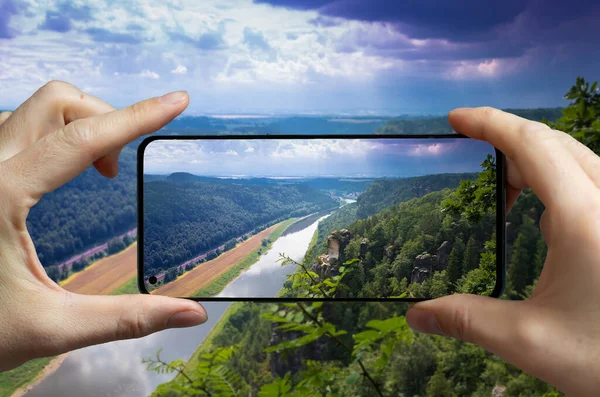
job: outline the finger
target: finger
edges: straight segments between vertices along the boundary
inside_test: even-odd
[[[57,188],[74,178],[96,160],[118,150],[138,137],[158,130],[182,112],[188,104],[187,92],[175,92],[159,98],[152,98],[122,109],[105,114],[74,121],[61,129],[42,138],[33,145],[4,163],[11,172],[11,177],[16,178],[14,185],[24,190],[24,196],[33,200],[25,205],[34,205],[40,196]]]
[[[0,112],[0,126],[7,120],[12,113],[13,112],[7,111],[2,111],[4,112]]]
[[[462,295],[458,294],[418,303],[410,307],[406,315],[407,322],[416,331],[429,334],[435,334],[452,337],[467,342],[474,343],[499,356],[514,363],[519,360],[524,348],[519,342],[523,340],[521,333],[524,315],[521,302],[503,300],[474,295]]]
[[[590,179],[594,182],[597,187],[600,187],[600,174],[598,171],[600,168],[600,157],[586,146],[568,134],[559,131],[559,136],[565,147],[582,167]]]
[[[111,105],[91,95],[84,93],[77,88],[67,83],[58,81],[52,81],[37,90],[34,94],[15,110],[9,121],[3,126],[2,131],[1,143],[6,153],[5,158],[9,158],[28,147],[42,137],[63,127],[67,124],[75,120],[109,112],[115,110]]]
[[[113,106],[92,95],[85,93],[72,85],[61,81],[51,81],[42,87],[20,106],[16,109],[11,120],[3,126],[0,145],[1,152],[0,161],[11,157],[28,147],[42,137],[59,129],[71,122],[80,119],[107,113],[116,110]],[[94,164],[100,173],[106,176],[116,176],[118,152],[106,160],[100,159],[98,164]]]
[[[558,209],[568,216],[590,203],[593,184],[574,157],[564,147],[557,131],[552,130],[544,124],[530,121],[514,115],[491,108],[476,108],[474,109],[457,109],[450,113],[449,120],[454,129],[460,133],[476,139],[487,141],[513,159],[522,175],[524,182],[532,188],[548,209]]]
[[[192,301],[161,296],[137,295],[107,296],[97,296],[72,294],[65,291],[58,296],[63,297],[59,303],[54,305],[49,317],[57,319],[43,328],[52,331],[52,336],[44,353],[52,355],[96,344],[125,339],[138,338],[169,328],[179,328],[195,326],[204,323],[207,319],[207,313],[201,305]]]
[[[514,205],[520,195],[522,191],[521,189],[517,189],[509,185],[507,185],[506,190],[506,214],[508,214]]]
[[[104,176],[108,178],[114,178],[118,173],[118,158],[122,149],[118,149],[118,150],[107,155],[97,160],[93,163],[95,168]]]
[[[507,181],[506,190],[506,213],[508,214],[516,201],[520,195],[522,190],[528,187],[525,183],[521,174],[519,170],[514,162],[510,157],[506,157],[506,183]]]

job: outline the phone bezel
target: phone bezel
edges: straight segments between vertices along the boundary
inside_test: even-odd
[[[295,135],[155,135],[145,138],[139,145],[137,151],[137,283],[140,294],[150,294],[144,285],[143,241],[144,232],[143,223],[143,191],[144,153],[147,146],[152,142],[158,140],[245,140],[268,139],[373,139],[416,139],[420,140],[437,139],[472,139],[460,134],[396,135],[385,134],[379,135],[366,134],[348,135],[337,135],[333,134],[321,135],[317,134],[303,135],[293,134]],[[506,215],[505,156],[500,150],[494,147],[496,155],[496,249],[496,284],[490,296],[496,298],[500,297],[504,291],[506,280],[506,230],[505,219]],[[238,297],[179,297],[196,301],[240,301],[263,302],[404,302],[416,302],[430,300],[431,298],[318,298]]]

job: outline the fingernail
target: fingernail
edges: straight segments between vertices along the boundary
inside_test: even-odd
[[[172,315],[168,320],[166,326],[168,328],[181,328],[193,326],[201,324],[206,321],[206,317],[198,311],[192,310],[187,311],[179,312]]]
[[[410,327],[419,332],[427,334],[431,334],[444,335],[442,331],[435,315],[433,312],[416,308],[412,308],[407,315],[407,321]]]
[[[185,91],[178,91],[170,93],[169,93],[162,96],[158,98],[159,102],[172,105],[180,104],[180,103],[184,102],[187,96],[187,92]]]

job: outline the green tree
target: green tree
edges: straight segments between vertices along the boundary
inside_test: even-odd
[[[456,282],[462,277],[464,269],[463,268],[463,259],[465,252],[465,247],[463,242],[461,238],[456,238],[454,245],[450,253],[449,258],[447,269],[448,278],[449,284],[449,289],[454,292]]]
[[[526,286],[532,283],[535,277],[535,257],[537,249],[537,245],[539,232],[531,218],[523,216],[523,224],[520,228],[512,250],[511,260],[508,271],[508,281],[514,294],[518,296],[524,293]]]
[[[467,180],[461,181],[459,186],[455,193],[446,199],[443,204],[444,211],[459,215],[470,222],[475,223],[479,222],[482,216],[488,213],[492,210],[495,212],[496,200],[496,190],[497,186],[496,179],[496,159],[489,153],[486,158],[481,164],[483,170],[479,175],[475,181]]]
[[[537,246],[535,255],[534,260],[534,276],[537,277],[540,275],[544,265],[547,253],[547,246],[540,232],[537,242]]]
[[[441,297],[447,295],[450,288],[454,292],[454,285],[450,281],[448,275],[448,270],[442,270],[444,271],[434,273],[431,279],[428,296],[435,298]]]
[[[577,77],[576,82],[565,95],[565,99],[573,101],[568,106],[563,109],[563,116],[554,123],[547,123],[552,127],[570,134],[575,138],[587,146],[597,154],[600,154],[600,89],[597,81],[591,84],[581,77]]]
[[[463,267],[464,274],[472,270],[476,269],[479,265],[480,250],[479,250],[477,241],[473,235],[468,240],[464,256]]]
[[[426,397],[451,397],[455,396],[451,391],[451,385],[446,376],[442,370],[438,368],[432,377],[431,377],[427,386]]]

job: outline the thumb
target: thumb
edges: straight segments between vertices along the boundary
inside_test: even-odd
[[[466,342],[474,343],[495,354],[502,356],[506,359],[515,358],[522,351],[515,341],[523,340],[519,336],[522,329],[523,308],[521,302],[502,300],[483,296],[460,294],[456,294],[428,301],[419,302],[411,306],[405,316],[410,327],[419,332],[453,337]]]
[[[53,322],[52,329],[45,329],[52,334],[50,350],[59,350],[46,352],[52,354],[56,354],[92,345],[118,340],[142,337],[169,328],[178,328],[194,326],[204,323],[207,319],[207,313],[201,305],[193,301],[162,296],[140,295],[102,296],[81,295],[66,292],[64,301],[56,307],[60,312],[48,317],[58,320]]]

